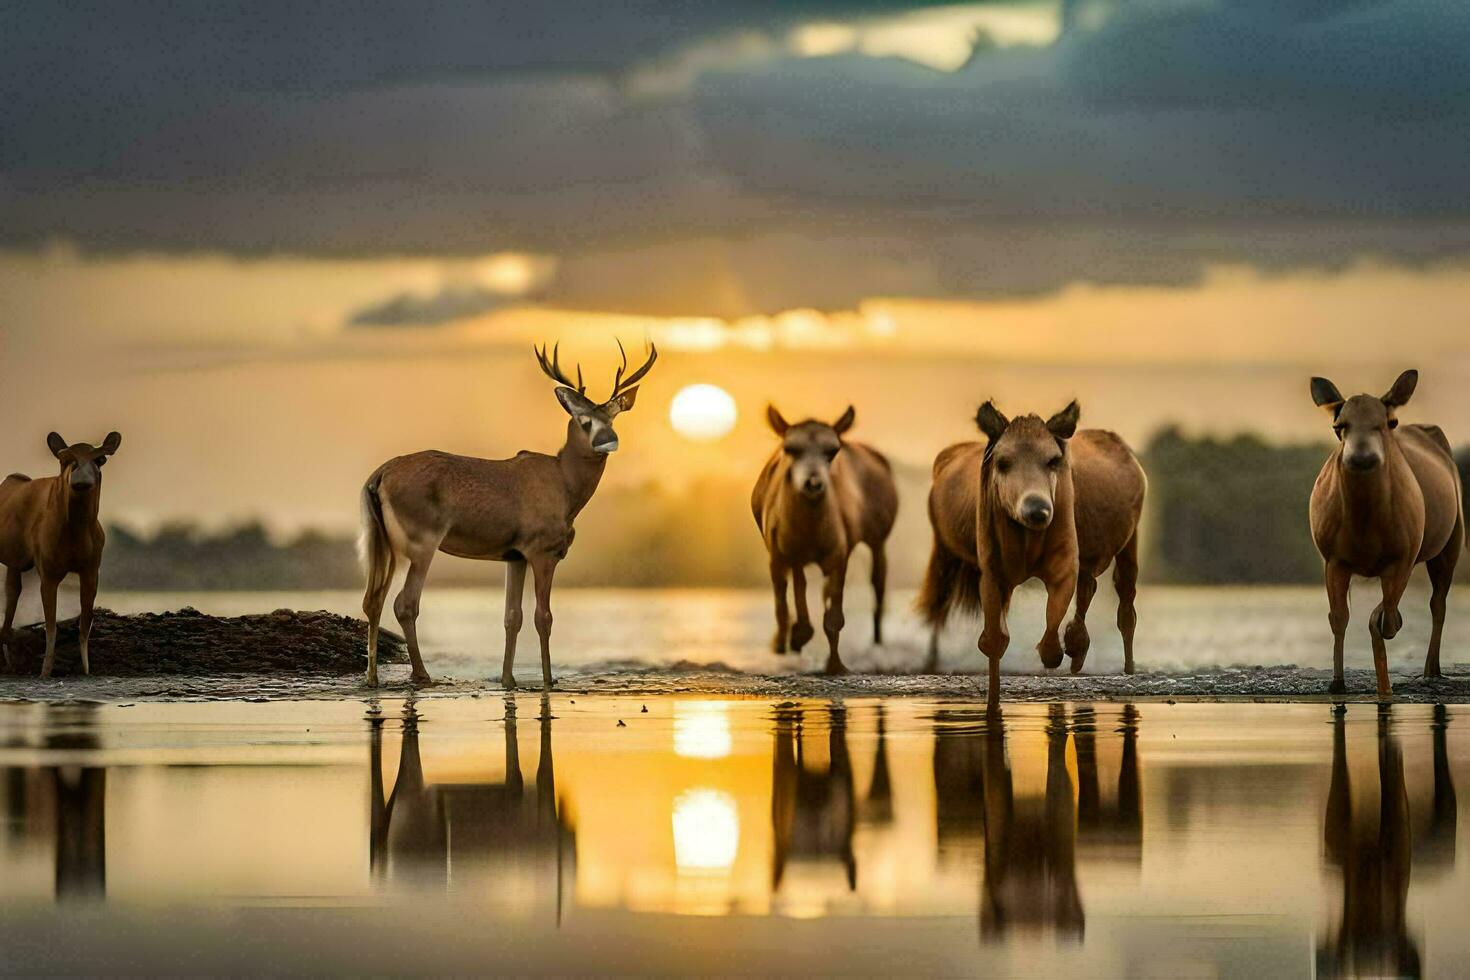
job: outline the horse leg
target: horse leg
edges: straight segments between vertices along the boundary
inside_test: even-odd
[[[1334,677],[1329,687],[1329,693],[1342,695],[1346,692],[1344,672],[1344,642],[1350,614],[1349,605],[1349,590],[1351,574],[1345,566],[1329,561],[1325,564],[1325,584],[1329,605],[1329,623],[1334,637],[1333,660]]]
[[[842,556],[830,567],[824,570],[824,630],[829,646],[829,655],[825,670],[826,674],[844,674],[848,672],[839,655],[839,634],[845,623],[843,608],[847,556]]]
[[[536,602],[535,621],[540,641],[543,691],[550,691],[554,685],[551,669],[550,638],[553,620],[550,604],[550,597],[555,569],[559,560],[555,558],[543,558],[532,561],[532,570],[534,574]]]
[[[795,607],[796,622],[791,631],[790,648],[793,652],[799,652],[805,644],[811,640],[815,632],[811,622],[807,599],[807,587],[805,567],[799,564],[791,565],[793,588],[792,596]]]
[[[1007,630],[1006,617],[1012,589],[999,586],[996,575],[986,573],[981,576],[981,599],[984,624],[979,640],[979,648],[988,660],[987,712],[998,713],[1000,706],[1000,661],[1007,649],[1010,637]]]
[[[875,606],[873,616],[873,626],[874,644],[881,647],[883,643],[882,629],[885,601],[887,566],[885,545],[881,542],[870,547],[872,559],[872,569],[871,580],[875,598]]]
[[[523,593],[528,563],[523,559],[508,562],[505,583],[505,599],[504,618],[505,640],[501,682],[504,689],[510,690],[516,687],[513,671],[517,640],[523,621]]]
[[[1453,580],[1460,552],[1464,546],[1463,521],[1460,521],[1447,546],[1440,554],[1426,563],[1428,573],[1432,587],[1430,605],[1432,628],[1424,671],[1425,678],[1437,678],[1442,676],[1440,665],[1440,647],[1446,609],[1447,596]]]
[[[20,570],[7,567],[6,576],[5,611],[3,625],[0,629],[0,648],[2,648],[6,669],[11,672],[17,669],[12,651],[13,635],[12,626],[22,588],[22,579]]]
[[[790,612],[787,603],[787,568],[781,560],[772,555],[769,561],[769,568],[775,603],[776,631],[772,641],[772,651],[777,654],[783,654],[787,652],[788,637],[790,632]]]
[[[1071,660],[1071,673],[1080,672],[1090,647],[1090,638],[1085,622],[1085,618],[1097,588],[1097,577],[1086,571],[1079,571],[1076,587],[1076,602],[1074,616],[1067,626],[1064,635],[1064,652]]]
[[[425,547],[417,547],[409,557],[410,565],[403,587],[394,601],[394,611],[407,645],[412,667],[411,680],[417,684],[426,684],[432,681],[422,661],[416,630],[416,621],[419,614],[421,596],[430,564],[437,549],[437,544]]]
[[[1138,536],[1136,530],[1128,542],[1115,558],[1113,580],[1118,599],[1117,626],[1122,636],[1124,649],[1124,673],[1134,674],[1134,636],[1137,619],[1135,604],[1139,566],[1138,556],[1139,548]]]
[[[1059,666],[1063,658],[1063,649],[1059,634],[1062,622],[1072,602],[1077,586],[1077,573],[1069,568],[1060,578],[1046,583],[1048,593],[1045,630],[1037,647],[1043,666],[1049,669]]]

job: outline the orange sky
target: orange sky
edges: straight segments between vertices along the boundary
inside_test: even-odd
[[[1137,445],[1170,421],[1197,431],[1259,430],[1278,438],[1329,437],[1304,388],[1309,373],[1328,372],[1346,390],[1384,387],[1403,367],[1418,366],[1424,377],[1409,416],[1441,422],[1457,442],[1470,435],[1470,410],[1459,397],[1470,374],[1463,330],[1470,264],[1446,264],[1415,270],[1363,262],[1337,273],[1268,274],[1219,266],[1193,287],[1076,286],[1035,298],[988,301],[868,300],[852,311],[797,311],[733,321],[563,311],[526,305],[550,259],[505,254],[474,260],[395,259],[342,261],[283,257],[246,261],[218,257],[91,259],[55,247],[40,254],[0,253],[6,424],[0,434],[0,466],[42,475],[53,469],[43,439],[52,427],[75,441],[122,430],[124,446],[109,474],[107,512],[145,524],[176,515],[218,519],[261,516],[284,528],[306,523],[351,527],[359,482],[387,456],[427,447],[498,457],[526,448],[555,450],[566,421],[529,353],[532,342],[561,339],[564,359],[582,361],[595,396],[610,383],[619,336],[633,353],[645,337],[657,340],[664,355],[644,386],[637,408],[618,421],[623,447],[609,469],[608,480],[679,482],[710,472],[753,475],[771,443],[760,410],[773,399],[789,417],[838,414],[849,401],[858,407],[858,434],[904,462],[922,467],[947,443],[971,437],[974,405],[993,396],[1009,411],[1050,411],[1080,396],[1086,424],[1116,428]],[[506,297],[504,307],[431,326],[348,327],[354,312],[401,293],[431,295],[462,282]],[[716,443],[691,444],[668,425],[668,404],[680,387],[699,381],[729,389],[741,410],[734,433]]]

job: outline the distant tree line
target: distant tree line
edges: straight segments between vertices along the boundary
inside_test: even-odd
[[[1311,487],[1333,444],[1272,444],[1251,433],[1227,438],[1191,437],[1168,427],[1152,438],[1140,453],[1149,477],[1148,509],[1143,523],[1145,581],[1184,584],[1249,584],[1318,582],[1321,562],[1310,538],[1307,513]],[[576,547],[558,572],[558,582],[570,585],[611,587],[766,587],[766,557],[749,508],[750,481],[711,476],[674,489],[656,482],[604,488],[578,521]],[[362,586],[351,534],[309,530],[283,540],[273,538],[259,521],[214,531],[175,521],[148,535],[122,526],[111,526],[102,575],[105,588],[170,591],[356,589]],[[928,467],[896,466],[902,504],[889,549],[891,583],[899,587],[918,585],[931,543],[925,505],[929,476]],[[440,555],[430,574],[440,584],[495,585],[502,575],[499,563],[468,562]],[[867,561],[861,550],[848,579],[851,587],[865,579]],[[1463,474],[1470,470],[1470,446],[1456,454]]]

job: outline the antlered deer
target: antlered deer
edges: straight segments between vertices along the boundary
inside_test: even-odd
[[[999,707],[999,663],[1010,642],[1005,621],[1013,589],[1032,577],[1041,578],[1048,592],[1045,632],[1037,648],[1045,668],[1059,666],[1064,650],[1058,631],[1075,592],[1078,606],[1065,635],[1073,673],[1081,670],[1090,642],[1084,619],[1100,576],[1111,562],[1119,601],[1117,621],[1124,642],[1125,672],[1132,673],[1138,550],[1137,533],[1147,482],[1138,460],[1119,436],[1106,430],[1077,430],[1080,409],[1075,401],[1044,422],[1035,414],[1008,420],[990,401],[981,406],[976,421],[988,441],[951,445],[937,456],[928,507],[935,540],[918,605],[932,627],[930,666],[937,660],[938,632],[954,609],[983,612],[984,626],[978,645],[988,658],[988,707]]]
[[[1465,537],[1460,477],[1447,438],[1438,425],[1398,425],[1395,412],[1409,401],[1417,385],[1417,371],[1405,371],[1382,398],[1362,394],[1345,399],[1331,381],[1317,376],[1310,381],[1313,401],[1330,413],[1340,445],[1319,473],[1311,498],[1309,518],[1314,541],[1324,560],[1330,624],[1334,637],[1334,678],[1329,691],[1344,693],[1343,644],[1349,617],[1349,584],[1352,575],[1381,578],[1382,601],[1368,619],[1379,697],[1391,695],[1385,641],[1394,637],[1403,624],[1398,606],[1416,564],[1425,562],[1432,587],[1430,603],[1432,629],[1423,676],[1441,677],[1439,652],[1447,597]]]
[[[79,646],[83,673],[89,673],[88,644],[105,534],[99,521],[101,468],[120,445],[121,435],[111,431],[98,448],[85,443],[69,444],[53,431],[47,435],[47,446],[60,463],[59,476],[33,480],[23,474],[11,474],[0,485],[0,562],[6,566],[6,614],[0,636],[8,669],[14,669],[10,648],[12,625],[22,587],[22,573],[34,568],[38,571],[45,622],[46,644],[40,677],[50,677],[54,666],[56,633],[56,602],[58,586],[68,573],[78,575],[80,586]]]
[[[881,645],[886,577],[885,542],[893,527],[898,507],[897,492],[888,461],[872,447],[842,438],[856,419],[851,405],[833,425],[811,419],[791,425],[774,406],[767,406],[767,421],[783,442],[765,464],[752,493],[752,511],[769,553],[777,623],[773,646],[775,653],[798,652],[813,635],[806,599],[805,566],[818,564],[824,576],[824,629],[829,645],[827,673],[846,673],[838,651],[838,636],[844,624],[843,595],[848,561],[857,544],[868,544],[872,557],[872,583],[875,593],[874,642]],[[792,627],[786,600],[787,572],[792,576],[797,619]]]
[[[506,562],[504,687],[516,686],[512,673],[517,636],[522,623],[522,595],[528,564],[535,577],[535,623],[539,634],[544,687],[552,687],[549,640],[552,624],[550,596],[555,568],[573,543],[575,518],[595,493],[609,454],[619,448],[613,418],[634,406],[639,384],[658,358],[652,344],[647,361],[630,375],[625,352],[609,399],[599,404],[587,398],[579,367],[575,384],[560,370],[557,347],[548,360],[544,347],[536,352],[541,370],[560,385],[554,393],[570,417],[565,444],[556,455],[522,451],[510,459],[489,460],[429,450],[389,460],[370,475],[361,492],[363,532],[358,546],[368,574],[363,606],[369,625],[367,685],[377,686],[377,645],[380,614],[399,556],[409,563],[406,581],[393,606],[408,646],[414,683],[427,683],[430,679],[421,659],[415,626],[424,582],[432,559],[439,550],[458,557]]]

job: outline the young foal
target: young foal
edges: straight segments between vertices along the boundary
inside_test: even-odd
[[[1385,640],[1394,638],[1403,623],[1398,606],[1416,564],[1425,562],[1432,587],[1430,603],[1432,629],[1424,671],[1426,677],[1441,677],[1439,653],[1447,595],[1465,538],[1460,479],[1447,438],[1439,427],[1431,425],[1399,425],[1394,413],[1408,402],[1417,384],[1417,371],[1405,371],[1382,398],[1362,394],[1345,399],[1331,381],[1317,376],[1310,382],[1314,402],[1332,415],[1334,431],[1341,443],[1319,473],[1311,498],[1310,521],[1313,538],[1324,560],[1330,624],[1334,635],[1334,678],[1329,691],[1344,693],[1343,644],[1349,617],[1349,584],[1352,575],[1381,578],[1382,601],[1368,619],[1379,697],[1390,696]]]
[[[938,634],[953,609],[983,612],[984,628],[978,644],[989,660],[988,706],[999,706],[999,663],[1010,642],[1005,621],[1013,589],[1030,578],[1041,578],[1048,590],[1046,629],[1037,648],[1044,667],[1060,665],[1065,647],[1057,634],[1075,592],[1077,611],[1065,634],[1073,673],[1080,671],[1090,644],[1084,618],[1096,589],[1096,581],[1111,562],[1119,601],[1117,623],[1124,640],[1125,672],[1133,673],[1134,600],[1138,570],[1138,528],[1146,489],[1144,471],[1127,445],[1114,432],[1076,429],[1081,410],[1075,401],[1044,422],[1034,414],[1009,420],[987,401],[975,419],[988,441],[957,444],[942,451],[936,459],[928,508],[935,542],[918,604],[932,628],[930,670],[936,662]]]
[[[805,565],[818,564],[824,575],[824,629],[829,645],[827,673],[846,673],[838,651],[838,637],[843,625],[843,592],[849,556],[859,543],[868,544],[872,557],[872,582],[875,593],[874,642],[881,645],[886,573],[885,542],[894,524],[898,505],[897,492],[887,459],[869,446],[842,438],[856,419],[852,406],[831,426],[813,419],[790,425],[774,406],[768,406],[767,419],[783,444],[765,463],[752,493],[752,510],[770,557],[770,571],[775,597],[777,627],[772,649],[777,653],[796,652],[813,636],[806,600]],[[792,627],[786,601],[787,571],[792,575],[797,618]]]
[[[46,646],[40,677],[50,677],[54,665],[56,634],[56,600],[59,583],[67,574],[76,573],[80,582],[79,646],[83,673],[89,673],[88,642],[105,534],[98,519],[101,489],[101,468],[120,445],[120,433],[110,432],[99,448],[83,443],[69,445],[54,431],[47,436],[48,447],[60,463],[59,476],[34,480],[22,474],[10,474],[0,485],[0,562],[7,566],[5,619],[0,632],[7,668],[14,668],[10,648],[12,625],[22,587],[22,573],[34,567],[38,571],[45,620]]]

